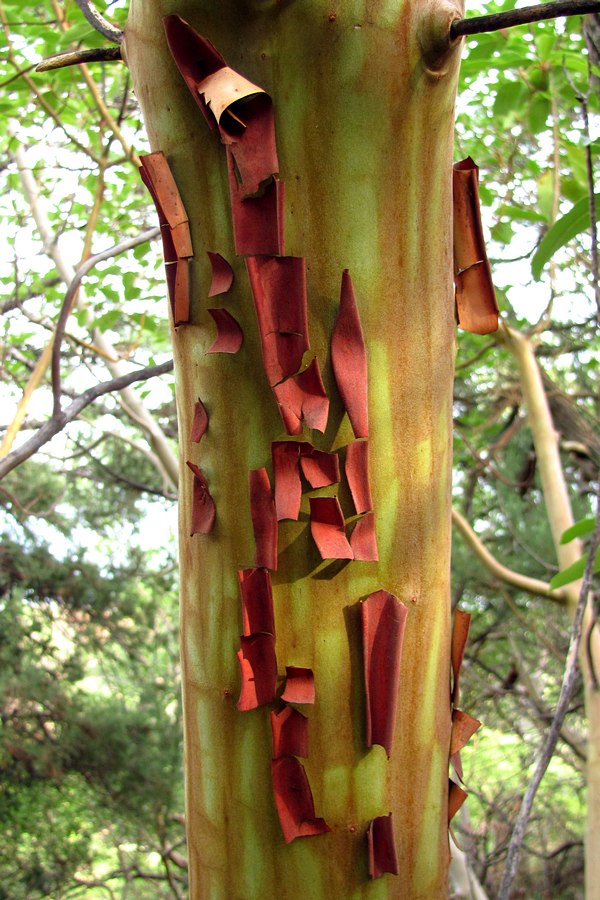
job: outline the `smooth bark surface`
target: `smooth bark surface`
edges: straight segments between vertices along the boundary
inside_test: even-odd
[[[454,344],[451,209],[452,125],[459,47],[448,48],[449,24],[461,11],[440,2],[177,2],[132,0],[124,47],[153,148],[165,152],[189,216],[193,245],[191,322],[173,333],[180,434],[181,614],[191,897],[196,898],[434,898],[447,896],[447,811],[449,735],[449,594],[451,415]],[[279,523],[278,570],[272,573],[279,677],[287,666],[310,667],[315,675],[316,702],[308,708],[309,756],[303,760],[317,811],[332,831],[284,843],[272,791],[269,707],[242,712],[235,707],[241,689],[237,662],[242,620],[237,571],[254,565],[254,539],[248,497],[248,470],[267,467],[272,481],[271,442],[287,438],[262,366],[255,314],[244,262],[234,254],[224,147],[208,127],[167,50],[161,19],[178,13],[215,45],[230,65],[273,97],[281,180],[285,181],[285,254],[305,257],[311,349],[318,357],[331,407],[326,435],[305,431],[304,438],[323,450],[337,450],[354,441],[337,392],[330,361],[330,338],[338,309],[343,269],[350,270],[366,342],[369,383],[369,457],[380,562],[321,561],[310,534],[308,492],[303,494],[300,520]],[[395,733],[390,760],[381,746],[367,748],[359,602],[379,589],[391,592],[408,606]],[[206,354],[215,337],[207,297],[212,279],[207,251],[219,253],[234,265],[234,287],[221,301],[241,325],[245,339],[239,354]],[[392,812],[400,874],[369,880],[366,835],[370,820]],[[218,512],[213,533],[190,536],[192,478],[186,459],[202,467]],[[210,422],[199,446],[189,440],[197,398],[201,398]],[[354,512],[347,486],[338,493],[347,518]],[[333,496],[338,490],[324,487],[310,494]]]

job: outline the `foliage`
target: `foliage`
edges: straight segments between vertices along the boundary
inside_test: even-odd
[[[134,879],[130,897],[184,896],[184,872],[176,846],[181,841],[178,685],[172,547],[164,547],[165,517],[174,493],[148,432],[114,394],[106,396],[0,485],[4,535],[0,555],[0,817],[5,838],[0,856],[0,897],[103,896],[102,883],[116,889]],[[480,167],[482,206],[500,304],[505,320],[534,340],[557,430],[576,519],[590,518],[599,481],[597,342],[590,254],[587,154],[579,95],[597,112],[597,82],[590,79],[581,17],[468,38],[462,70],[457,125],[457,159],[470,154]],[[136,173],[135,155],[148,149],[125,67],[109,63],[36,75],[33,62],[69,47],[102,45],[73,2],[42,1],[24,10],[21,0],[0,0],[7,51],[0,65],[0,111],[7,124],[0,139],[2,239],[11,256],[0,267],[3,326],[0,378],[5,428],[54,330],[68,279],[84,258],[155,224],[155,216]],[[491,895],[497,886],[512,819],[558,693],[569,632],[563,610],[498,582],[455,536],[454,601],[474,614],[463,683],[462,707],[485,722],[463,759],[471,800],[457,827],[477,874]],[[558,570],[515,363],[500,340],[458,333],[454,501],[496,557],[512,569],[556,584]],[[61,348],[62,386],[67,398],[106,377],[107,355],[137,368],[167,357],[168,341],[162,265],[155,242],[98,265],[86,277]],[[584,799],[584,725],[580,698],[570,713],[529,834],[519,889],[528,897],[573,897],[580,890]],[[177,434],[169,378],[141,384],[134,391],[171,443]],[[22,434],[29,435],[51,411],[50,378],[46,371],[26,411]],[[118,1],[106,10],[112,20],[123,24],[126,4]],[[508,10],[514,3],[491,3],[470,13]],[[35,181],[39,199],[26,190],[24,168]]]

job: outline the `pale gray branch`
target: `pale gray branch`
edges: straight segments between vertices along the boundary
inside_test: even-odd
[[[165,363],[131,372],[126,375],[98,384],[86,391],[78,397],[67,407],[51,417],[29,440],[0,460],[0,480],[7,474],[35,453],[47,443],[88,406],[98,398],[108,393],[119,391],[139,381],[147,380],[173,370],[173,360]]]

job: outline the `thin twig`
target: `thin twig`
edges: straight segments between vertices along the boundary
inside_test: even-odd
[[[114,43],[120,44],[123,39],[123,32],[107,21],[89,0],[74,0],[88,22],[97,31],[108,40]]]
[[[58,415],[54,415],[27,441],[0,461],[0,479],[38,451],[41,447],[47,443],[88,406],[100,397],[108,393],[117,392],[137,382],[149,379],[172,371],[174,361],[170,360],[162,364],[138,370],[92,387],[75,399],[67,408],[60,411]]]
[[[154,227],[133,238],[126,239],[118,244],[88,258],[77,270],[67,289],[60,312],[56,327],[52,353],[52,381],[53,403],[53,418],[60,413],[61,384],[60,367],[60,350],[67,321],[72,309],[73,302],[83,278],[97,263],[113,257],[154,238],[160,234],[160,228]]]
[[[597,232],[597,215],[595,195],[595,184],[589,122],[587,98],[580,96],[584,126],[584,141],[586,160],[590,220],[591,254],[593,287],[599,324],[600,322],[600,286],[599,281],[600,273]]]
[[[450,28],[450,38],[455,39],[464,36],[496,31],[506,28],[564,16],[579,15],[594,12],[600,12],[600,2],[596,0],[555,0],[551,2],[489,15],[454,20]]]
[[[589,555],[585,569],[572,627],[563,680],[555,714],[544,746],[522,802],[513,830],[507,854],[505,867],[497,900],[509,900],[511,888],[516,874],[521,849],[536,793],[553,755],[575,685],[577,672],[577,659],[584,616],[590,590],[595,557],[600,543],[600,509],[599,509],[594,532],[589,547]]]
[[[104,62],[115,62],[122,61],[122,55],[120,46],[115,47],[109,47],[86,49],[79,49],[53,55],[44,59],[38,64],[29,68],[35,68],[35,71],[40,73],[85,63]]]

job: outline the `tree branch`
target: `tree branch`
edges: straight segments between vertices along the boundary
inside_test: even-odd
[[[90,25],[103,36],[108,40],[119,45],[123,39],[123,32],[107,21],[99,12],[90,0],[74,0]]]
[[[554,1],[524,8],[511,10],[499,13],[465,19],[458,19],[451,23],[450,36],[452,40],[465,36],[496,31],[506,28],[564,16],[579,15],[594,12],[600,12],[600,2],[596,0],[554,0]]]
[[[457,527],[466,542],[478,558],[492,574],[509,584],[531,594],[544,597],[562,605],[566,605],[566,594],[560,590],[551,590],[548,584],[544,581],[527,576],[510,569],[502,564],[489,552],[463,516],[453,507],[452,512],[453,522]]]
[[[122,55],[120,46],[115,47],[111,47],[74,50],[58,54],[53,55],[44,59],[34,67],[36,72],[40,73],[54,70],[65,67],[96,62],[115,62],[122,61]]]
[[[88,406],[100,397],[108,393],[119,391],[139,381],[147,380],[151,378],[172,371],[174,361],[170,360],[162,364],[135,371],[106,382],[101,383],[87,390],[72,402],[67,408],[52,416],[33,436],[20,447],[13,451],[0,461],[0,480],[7,474],[31,456],[47,443]]]
[[[83,278],[97,263],[118,255],[156,237],[160,234],[160,227],[154,227],[133,238],[127,239],[105,250],[90,257],[78,268],[70,282],[63,301],[56,327],[52,351],[52,381],[53,403],[53,417],[59,416],[61,407],[60,402],[61,391],[60,354],[62,340],[68,318],[72,310],[73,304]]]
[[[509,900],[511,888],[517,869],[522,844],[536,793],[554,752],[568,708],[575,684],[577,671],[577,658],[585,611],[590,590],[596,552],[600,544],[600,512],[597,517],[596,525],[589,549],[589,556],[585,571],[574,618],[562,685],[555,715],[543,749],[524,797],[514,826],[508,850],[505,868],[497,900]]]

